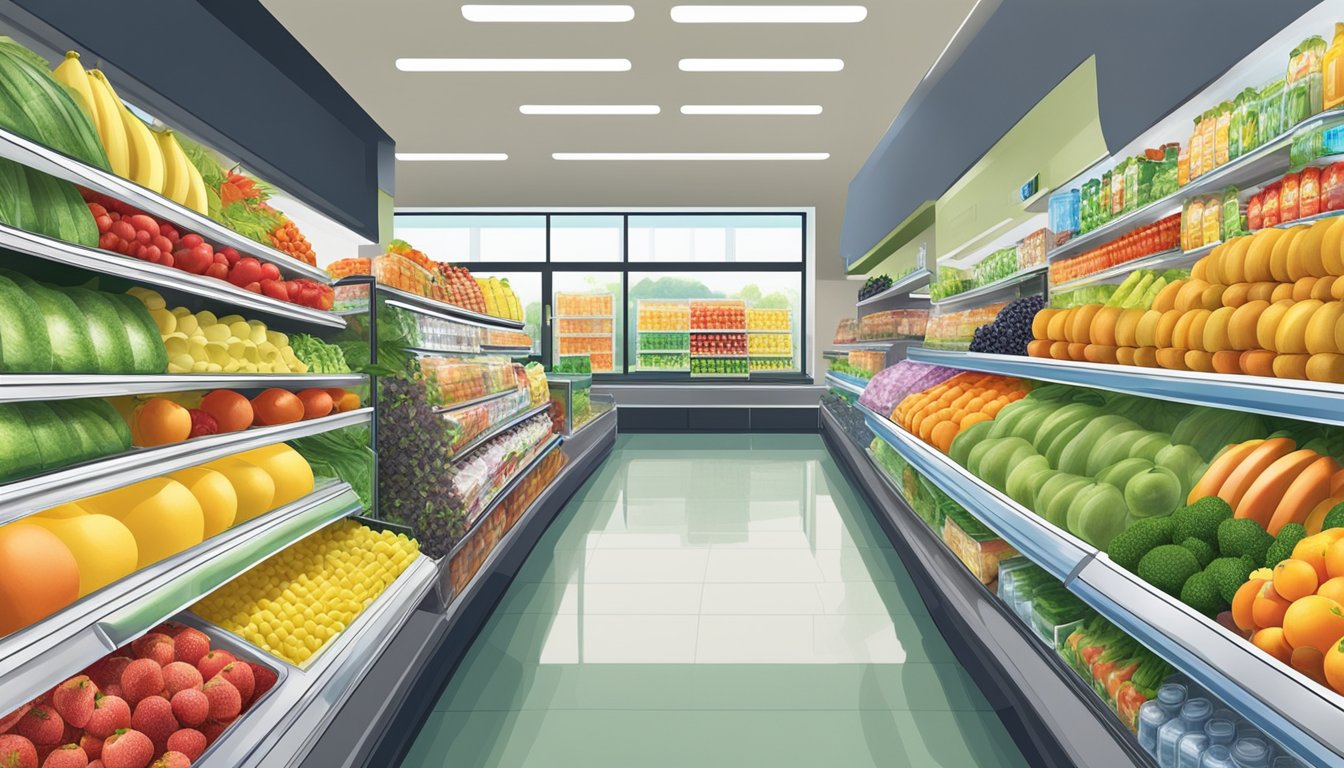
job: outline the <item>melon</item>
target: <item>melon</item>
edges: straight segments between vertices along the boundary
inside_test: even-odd
[[[99,373],[135,373],[134,360],[127,332],[120,315],[108,298],[99,292],[78,287],[60,289],[72,299],[84,316],[84,323],[88,330],[97,356]]]
[[[100,514],[84,514],[60,518],[34,516],[29,520],[53,533],[69,548],[79,566],[79,596],[82,597],[134,572],[138,563],[137,541],[128,527],[113,517]]]

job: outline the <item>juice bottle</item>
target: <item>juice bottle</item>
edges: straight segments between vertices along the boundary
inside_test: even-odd
[[[1344,23],[1336,22],[1333,41],[1323,58],[1322,71],[1323,108],[1327,110],[1344,103]]]
[[[1203,160],[1203,139],[1201,127],[1202,115],[1194,120],[1194,126],[1191,138],[1189,142],[1189,179],[1193,180],[1199,177],[1204,171],[1202,164]]]

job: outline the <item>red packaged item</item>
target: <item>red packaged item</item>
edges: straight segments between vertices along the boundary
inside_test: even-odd
[[[1247,209],[1247,225],[1250,231],[1255,231],[1261,229],[1263,225],[1262,216],[1262,197],[1259,192],[1249,199]]]
[[[1274,227],[1281,222],[1280,213],[1280,185],[1276,183],[1266,187],[1262,192],[1261,209],[1262,227]]]
[[[1297,220],[1300,216],[1299,207],[1300,179],[1299,174],[1289,173],[1282,179],[1279,197],[1279,222],[1288,222]]]
[[[1322,211],[1330,211],[1344,209],[1344,162],[1331,164],[1322,172],[1320,194]]]
[[[1321,172],[1319,168],[1309,167],[1300,172],[1298,186],[1298,210],[1300,219],[1316,215],[1320,212],[1320,182]]]

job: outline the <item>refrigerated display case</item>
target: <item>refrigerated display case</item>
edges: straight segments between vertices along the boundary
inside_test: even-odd
[[[595,293],[555,293],[555,331],[557,355],[586,354],[590,357],[593,373],[616,373],[614,350],[616,327],[614,294],[596,291]]]

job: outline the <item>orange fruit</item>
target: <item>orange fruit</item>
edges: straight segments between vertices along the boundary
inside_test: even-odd
[[[274,425],[291,423],[301,420],[304,414],[304,405],[297,395],[284,389],[274,388],[263,391],[252,400],[256,425]]]
[[[1324,653],[1312,646],[1301,646],[1294,649],[1290,659],[1291,666],[1297,671],[1323,685],[1327,685],[1324,673]]]
[[[304,408],[304,419],[312,419],[319,418],[329,415],[334,407],[334,402],[329,393],[322,389],[307,389],[299,392],[298,396]]]
[[[333,398],[335,405],[335,410],[342,413],[359,409],[361,406],[361,401],[357,392],[342,392],[341,398]]]
[[[940,452],[947,453],[953,440],[960,430],[959,423],[952,421],[944,421],[936,425],[933,429],[931,435],[933,444]]]
[[[969,412],[960,422],[960,428],[963,430],[977,423],[991,420],[991,417],[986,414],[977,412]]]
[[[1290,663],[1293,649],[1284,638],[1283,630],[1278,627],[1267,627],[1256,632],[1251,639],[1252,643],[1262,650],[1286,664]]]
[[[201,409],[215,419],[220,433],[241,431],[252,426],[254,419],[252,403],[244,396],[232,390],[220,389],[209,393],[201,400]]]
[[[1255,626],[1263,628],[1276,628],[1282,626],[1284,616],[1291,603],[1278,595],[1272,582],[1264,584],[1252,603],[1252,619]]]
[[[1302,560],[1286,559],[1275,566],[1273,580],[1275,591],[1282,597],[1290,602],[1314,594],[1319,586],[1319,582],[1315,568],[1310,564]]]
[[[1344,607],[1332,599],[1316,595],[1309,595],[1292,603],[1285,613],[1282,626],[1285,638],[1294,648],[1306,646],[1316,648],[1324,654],[1334,644],[1344,637]]]
[[[1321,584],[1317,590],[1316,594],[1321,596],[1330,598],[1344,605],[1344,577],[1334,577]]]
[[[1327,548],[1325,553],[1324,560],[1327,572],[1330,577],[1344,577],[1344,539],[1336,541]]]
[[[1344,694],[1344,638],[1333,645],[1325,655],[1323,664],[1326,681],[1332,689],[1339,693]]]
[[[131,423],[132,443],[139,447],[150,447],[171,444],[186,440],[191,433],[191,417],[189,411],[179,404],[164,398],[153,398],[137,408],[133,414]]]
[[[1291,558],[1305,561],[1313,566],[1317,573],[1319,583],[1329,580],[1330,576],[1325,561],[1325,554],[1336,539],[1323,533],[1306,537],[1299,541],[1292,551]]]
[[[1252,606],[1266,581],[1259,579],[1250,579],[1238,589],[1233,599],[1231,609],[1233,619],[1237,627],[1246,633],[1257,629],[1252,613]]]

